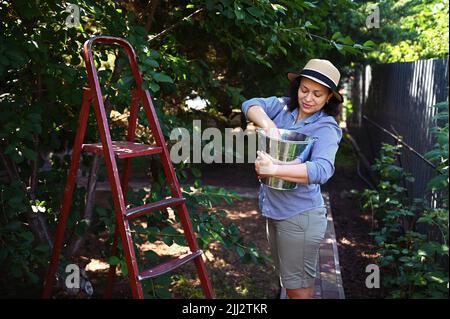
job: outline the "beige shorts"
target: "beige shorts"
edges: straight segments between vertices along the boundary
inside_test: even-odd
[[[316,208],[303,212],[284,220],[276,220],[267,218],[266,223],[267,236],[275,266],[280,278],[281,286],[287,289],[309,288],[314,285],[320,245],[324,237],[327,225],[326,208]]]

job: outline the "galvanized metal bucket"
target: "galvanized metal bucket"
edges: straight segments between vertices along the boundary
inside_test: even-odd
[[[267,153],[275,160],[277,164],[288,165],[293,163],[288,163],[299,157],[302,163],[309,159],[312,147],[317,138],[305,135],[292,130],[278,129],[281,138],[268,137],[263,129],[257,129],[258,139],[258,150]],[[279,190],[291,190],[297,188],[297,183],[288,181],[273,177],[260,179],[261,182],[271,188]]]

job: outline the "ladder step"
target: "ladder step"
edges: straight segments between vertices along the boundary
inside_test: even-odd
[[[141,281],[147,279],[156,277],[164,274],[171,271],[188,262],[202,255],[203,254],[202,250],[198,250],[195,252],[191,252],[187,254],[179,256],[178,258],[172,259],[166,262],[144,271],[138,275],[138,280]]]
[[[185,202],[185,198],[168,198],[170,199],[166,199],[159,201],[155,202],[132,208],[127,210],[125,215],[127,219],[130,219],[138,217],[144,214],[150,213],[154,211],[160,210],[169,207],[174,207],[182,204]]]
[[[127,141],[112,141],[113,151],[114,153],[119,159],[136,157],[141,156],[162,153],[162,147]],[[101,143],[95,143],[93,144],[83,144],[82,147],[83,151],[88,152],[99,154],[103,154],[103,147]]]

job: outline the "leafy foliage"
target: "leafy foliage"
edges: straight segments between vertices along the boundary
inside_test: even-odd
[[[379,264],[382,268],[382,277],[385,285],[391,292],[392,298],[448,298],[449,281],[448,262],[449,251],[448,246],[449,221],[448,190],[448,101],[435,105],[439,110],[436,116],[438,125],[432,129],[438,143],[425,156],[436,164],[439,174],[427,183],[428,190],[434,194],[432,203],[420,198],[411,199],[407,197],[406,188],[402,185],[406,182],[413,182],[414,178],[395,163],[401,151],[401,146],[384,144],[379,157],[373,168],[380,176],[380,181],[376,190],[365,189],[360,195],[363,201],[363,207],[372,211],[374,218],[377,222],[373,235],[378,244]]]
[[[369,9],[378,6],[380,18],[379,28],[367,29],[367,33],[370,34],[372,40],[379,44],[378,49],[367,54],[368,57],[383,63],[414,61],[422,59],[439,58],[447,58],[449,51],[449,22],[448,18],[449,10],[449,4],[448,0],[416,0],[394,1],[389,0],[381,2],[367,2],[361,9],[368,13],[372,11]]]

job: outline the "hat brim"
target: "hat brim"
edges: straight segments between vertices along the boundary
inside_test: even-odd
[[[288,72],[287,76],[288,78],[291,82],[298,78],[299,77],[306,77],[332,90],[334,96],[341,102],[343,102],[343,98],[341,94],[338,92],[330,88],[330,86],[314,77],[306,75],[302,75],[292,72]]]

